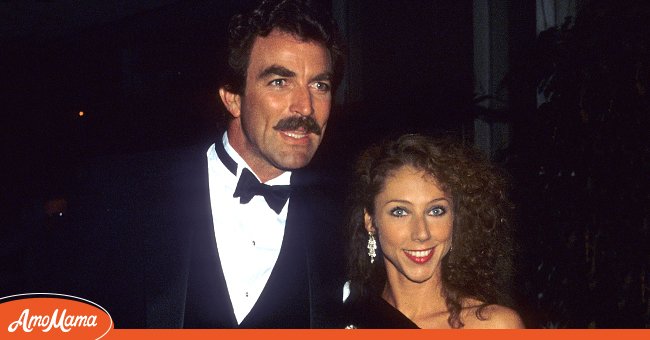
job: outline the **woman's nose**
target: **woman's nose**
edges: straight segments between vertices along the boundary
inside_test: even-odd
[[[430,229],[425,216],[417,218],[414,222],[413,231],[413,239],[422,242],[429,240],[431,237]]]

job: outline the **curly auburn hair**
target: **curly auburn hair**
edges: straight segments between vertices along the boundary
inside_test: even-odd
[[[229,52],[225,75],[222,84],[229,91],[238,94],[242,94],[245,87],[245,80],[253,44],[257,37],[266,37],[275,29],[291,34],[303,41],[313,41],[323,44],[329,52],[334,73],[332,81],[333,85],[337,84],[342,74],[343,64],[343,47],[336,24],[330,14],[319,1],[299,0],[264,0],[254,9],[246,13],[233,16],[229,25]]]
[[[350,299],[355,300],[367,294],[381,295],[387,280],[386,272],[380,244],[378,244],[376,263],[371,265],[367,253],[368,235],[364,225],[364,209],[374,216],[374,199],[382,191],[388,177],[402,166],[411,166],[432,175],[437,181],[443,191],[452,198],[453,219],[453,249],[442,258],[441,268],[443,294],[449,313],[448,323],[453,329],[465,326],[460,318],[463,300],[473,298],[482,302],[475,315],[483,320],[482,311],[490,304],[512,305],[508,293],[513,271],[512,259],[513,255],[510,218],[513,207],[507,197],[507,184],[504,173],[492,164],[478,151],[449,138],[434,139],[420,135],[403,135],[397,139],[370,148],[363,153],[357,163],[355,180],[349,199],[350,212],[347,226],[349,238],[349,273],[351,293]]]

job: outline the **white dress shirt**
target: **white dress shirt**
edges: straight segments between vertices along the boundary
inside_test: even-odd
[[[288,200],[279,215],[270,208],[262,196],[255,196],[248,204],[240,204],[239,198],[232,197],[243,168],[247,168],[254,173],[237,152],[230,145],[225,133],[222,139],[226,151],[237,164],[236,176],[231,173],[219,159],[214,144],[207,151],[211,207],[215,236],[222,267],[231,301],[239,325],[249,313],[260,296],[269,278],[278,257],[283,239],[289,202]],[[284,172],[283,174],[264,183],[268,185],[289,185],[291,172]]]

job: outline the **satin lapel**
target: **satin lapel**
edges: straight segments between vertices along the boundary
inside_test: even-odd
[[[200,215],[201,219],[196,224],[190,247],[190,255],[191,259],[187,287],[187,299],[185,307],[185,317],[183,327],[188,328],[235,328],[237,324],[222,268],[216,243],[210,201],[209,187],[205,152],[203,152],[203,160],[200,168],[202,180],[200,192],[201,199],[193,209],[195,215]]]
[[[201,281],[201,268],[219,263],[214,241],[207,175],[207,160],[205,155],[207,145],[174,153],[161,175],[159,203],[157,223],[148,228],[145,239],[145,252],[147,259],[145,273],[146,325],[150,328],[180,328],[185,326],[185,315],[188,309],[192,310],[196,300],[201,298],[200,284],[194,284]],[[218,277],[213,265],[210,277]]]

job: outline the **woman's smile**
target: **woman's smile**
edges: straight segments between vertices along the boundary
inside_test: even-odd
[[[429,261],[433,256],[435,247],[423,250],[403,250],[406,256],[412,261],[418,264],[423,264]]]

